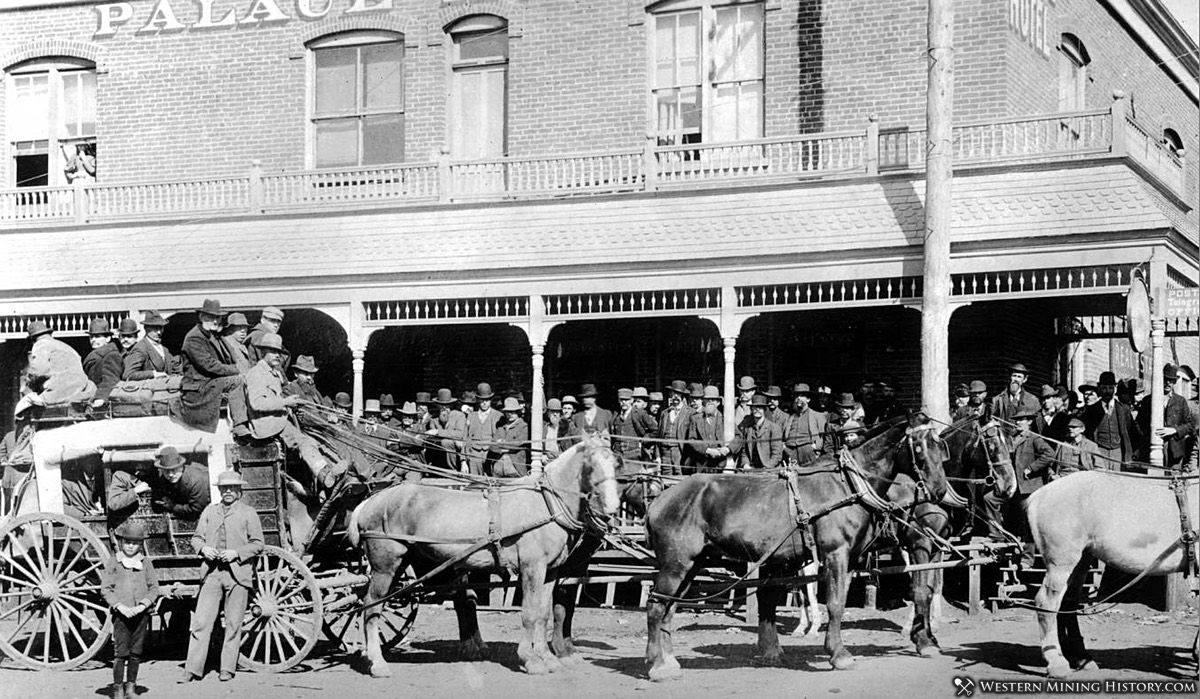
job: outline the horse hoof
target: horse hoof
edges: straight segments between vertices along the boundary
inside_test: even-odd
[[[648,674],[650,680],[656,682],[660,682],[678,679],[682,676],[682,671],[678,666],[660,665],[661,666],[652,667]]]
[[[566,666],[556,657],[551,655],[544,658],[543,661],[547,669],[551,673],[555,673],[564,670]]]
[[[755,665],[763,667],[780,667],[784,665],[784,657],[782,653],[777,651],[772,653],[765,653],[756,657],[754,660]]]
[[[1092,672],[1097,671],[1100,669],[1097,663],[1092,659],[1088,659],[1080,665],[1075,671],[1078,672]]]
[[[460,657],[462,660],[473,661],[483,660],[487,659],[489,652],[488,646],[484,642],[464,641],[460,647]]]
[[[557,657],[558,659],[563,665],[568,667],[580,664],[583,660],[582,656],[572,651],[571,653]]]
[[[548,674],[549,670],[546,664],[539,660],[537,661],[530,661],[523,666],[524,671],[528,674],[533,675],[543,675]]]
[[[941,655],[941,650],[937,645],[933,644],[918,649],[918,653],[923,657],[929,658]]]
[[[854,663],[854,658],[848,651],[842,650],[830,659],[831,664],[834,669],[839,670],[843,670],[851,668]]]
[[[820,630],[819,625],[812,625],[803,635],[804,638],[812,639],[816,639],[820,637]]]
[[[1047,676],[1056,679],[1062,679],[1068,677],[1072,671],[1068,664],[1064,661],[1060,661],[1049,664],[1047,668]]]
[[[385,665],[379,666],[373,665],[370,669],[370,676],[373,678],[390,678],[392,674],[389,668]]]

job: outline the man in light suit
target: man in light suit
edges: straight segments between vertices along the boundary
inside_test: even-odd
[[[682,465],[684,461],[683,443],[687,438],[687,431],[692,411],[686,400],[688,389],[687,384],[680,380],[674,380],[667,389],[668,397],[668,405],[660,414],[659,419],[658,438],[664,440],[659,446],[659,458],[661,465],[661,472],[665,475],[682,475]]]
[[[286,447],[297,451],[319,483],[327,487],[331,486],[336,476],[334,468],[321,452],[315,440],[300,431],[290,418],[288,408],[299,405],[302,399],[294,395],[283,395],[284,376],[282,372],[283,358],[286,353],[279,335],[266,332],[258,338],[256,348],[262,359],[249,370],[245,376],[244,403],[230,402],[231,417],[234,423],[233,433],[236,438],[260,441],[281,438]]]

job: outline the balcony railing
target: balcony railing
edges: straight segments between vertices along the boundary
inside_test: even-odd
[[[872,118],[864,130],[758,139],[729,143],[660,145],[650,142],[643,148],[563,155],[458,161],[442,157],[428,163],[264,174],[256,164],[247,175],[182,181],[78,185],[73,187],[33,187],[0,191],[0,226],[11,228],[59,222],[75,223],[197,215],[256,214],[273,211],[353,208],[441,202],[544,198],[756,184],[913,171],[923,168],[926,141],[924,129],[880,129]],[[1035,116],[956,126],[953,131],[953,158],[956,166],[1073,160],[1098,157],[1127,157],[1178,196],[1184,193],[1185,164],[1183,158],[1126,113],[1125,99],[1117,98],[1110,109]]]

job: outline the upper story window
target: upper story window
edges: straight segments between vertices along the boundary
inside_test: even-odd
[[[503,156],[506,151],[507,84],[509,46],[507,21],[494,15],[475,15],[460,20],[448,29],[451,40],[451,83],[448,121],[450,152],[457,159],[485,159]]]
[[[1184,153],[1184,147],[1182,138],[1175,129],[1167,128],[1163,130],[1162,139],[1162,143],[1174,154],[1181,157]]]
[[[385,31],[356,31],[326,37],[310,44],[313,72],[311,133],[314,165],[319,168],[350,167],[403,162],[404,157],[404,86],[403,73],[404,51],[403,36]]]
[[[1091,61],[1084,44],[1072,34],[1063,34],[1060,41],[1059,76],[1059,110],[1065,112],[1079,111],[1086,108],[1087,67]]]
[[[96,66],[90,61],[64,57],[28,60],[7,69],[7,141],[12,162],[10,185],[19,187],[65,185],[77,179],[91,180],[96,176]]]
[[[759,138],[763,132],[764,56],[764,17],[762,3],[722,4],[705,0],[701,2],[667,2],[653,9],[651,47],[653,71],[651,87],[652,126],[660,145],[732,141]]]

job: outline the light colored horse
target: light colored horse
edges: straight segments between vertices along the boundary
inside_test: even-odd
[[[1035,600],[1042,636],[1041,647],[1050,677],[1061,678],[1076,670],[1097,668],[1095,662],[1088,656],[1074,610],[1078,608],[1080,589],[1095,558],[1104,561],[1108,567],[1132,574],[1163,575],[1183,570],[1183,554],[1179,510],[1175,494],[1164,480],[1141,478],[1103,471],[1077,472],[1038,489],[1027,501],[1026,511],[1034,541],[1045,559],[1046,575]],[[1188,482],[1187,493],[1188,513],[1197,516],[1197,479],[1193,476]]]
[[[353,511],[348,532],[351,543],[363,546],[371,566],[371,580],[364,598],[366,649],[373,677],[385,677],[391,675],[382,655],[379,638],[380,606],[374,603],[392,591],[396,574],[411,564],[419,576],[461,556],[480,543],[488,542],[493,532],[499,541],[471,553],[450,567],[458,572],[503,570],[518,573],[523,593],[521,617],[526,637],[518,644],[518,655],[526,672],[539,675],[564,667],[548,648],[546,635],[552,627],[552,590],[560,571],[583,532],[580,524],[593,516],[612,516],[620,506],[615,477],[616,459],[611,449],[597,440],[590,439],[572,447],[546,466],[542,476],[532,475],[506,482],[491,495],[481,489],[459,490],[413,483],[396,485],[368,498]],[[463,642],[482,646],[476,626],[472,637]]]

